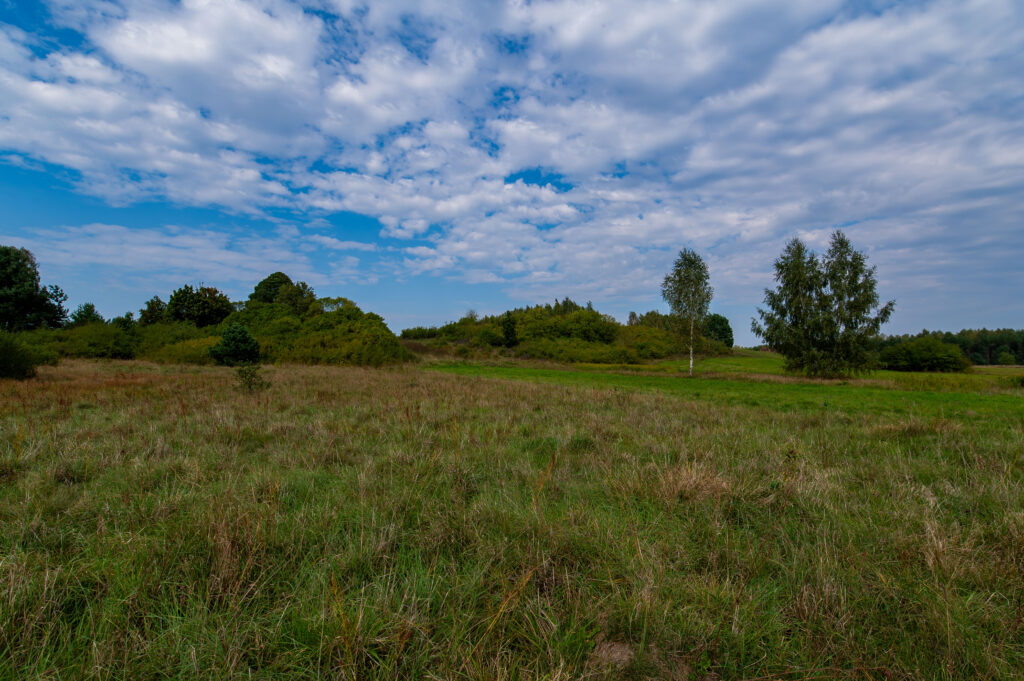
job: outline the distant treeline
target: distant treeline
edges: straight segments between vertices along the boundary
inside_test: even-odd
[[[314,364],[384,365],[413,359],[377,314],[364,312],[350,300],[343,298],[318,298],[312,288],[304,282],[295,282],[279,271],[260,282],[246,302],[233,302],[215,287],[186,285],[172,292],[166,302],[159,297],[152,297],[136,317],[132,312],[105,322],[90,303],[80,306],[61,328],[39,328],[17,332],[15,337],[45,359],[64,357],[104,358],[139,358],[168,363],[212,364],[211,348],[219,342],[225,330],[236,324],[244,327],[259,341],[261,361]]]
[[[1024,364],[1024,330],[1002,329],[993,330],[983,329],[966,329],[955,333],[924,330],[916,334],[888,336],[878,339],[878,349],[885,365],[884,357],[897,357],[892,349],[903,346],[920,348],[922,339],[930,339],[939,343],[959,348],[961,355],[973,365],[1007,365]],[[916,341],[915,346],[908,345]]]
[[[628,363],[677,355],[684,351],[675,318],[654,311],[639,315],[631,313],[628,325],[619,324],[613,317],[599,312],[589,303],[582,305],[566,297],[551,303],[513,309],[497,315],[481,316],[471,311],[459,320],[438,327],[413,327],[401,331],[401,339],[422,342],[427,350],[446,350],[462,356],[499,353],[511,354],[518,357],[571,362]],[[702,336],[697,349],[704,354],[727,353],[732,344],[732,334],[725,320],[728,337],[727,344],[715,338]]]

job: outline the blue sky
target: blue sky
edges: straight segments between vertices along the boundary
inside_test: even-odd
[[[707,259],[716,293],[711,309],[729,317],[741,345],[755,342],[748,327],[784,242],[797,235],[822,251],[831,230],[841,227],[878,268],[880,295],[898,301],[888,332],[1024,325],[1024,6],[1014,0],[935,2],[830,1],[626,2],[444,2],[67,0],[40,3],[0,0],[0,243],[28,247],[36,254],[44,281],[64,286],[73,305],[90,300],[108,317],[134,308],[185,283],[205,282],[243,299],[262,276],[279,269],[308,282],[322,295],[343,295],[384,316],[394,330],[570,296],[623,319],[630,310],[664,309],[658,285],[680,248],[694,248]]]

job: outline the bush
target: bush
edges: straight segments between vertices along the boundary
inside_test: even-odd
[[[257,364],[245,364],[237,366],[236,370],[236,379],[240,390],[249,394],[260,392],[268,388],[270,384],[261,374],[261,367]]]
[[[58,339],[56,349],[62,356],[86,358],[128,359],[135,357],[137,341],[133,335],[119,327],[102,323],[90,323],[57,333]]]
[[[1007,351],[1003,351],[997,356],[996,360],[996,364],[1001,365],[1012,365],[1016,364],[1016,360],[1015,356],[1011,353]]]
[[[950,372],[965,371],[971,364],[957,345],[942,342],[932,336],[924,336],[885,348],[880,355],[880,362],[883,368],[898,371],[921,371]]]
[[[139,325],[135,332],[138,344],[136,353],[138,357],[152,359],[166,347],[184,341],[210,337],[212,329],[201,330],[187,322],[166,322]]]
[[[36,368],[41,362],[38,355],[8,332],[0,331],[0,378],[9,378],[23,380],[35,376]]]
[[[212,337],[196,338],[182,341],[161,347],[149,353],[147,358],[160,363],[171,364],[183,364],[212,365],[215,361],[210,355],[210,349],[219,342],[220,338]]]
[[[246,328],[239,324],[232,324],[225,331],[220,341],[209,349],[209,353],[216,363],[220,365],[232,366],[256,364],[260,361],[260,347],[258,342],[251,336]]]
[[[517,348],[517,356],[536,359],[547,359],[560,362],[608,363],[606,364],[635,363],[640,359],[635,351],[623,346],[582,340],[574,338],[540,338],[521,342]]]
[[[733,347],[734,341],[733,332],[730,324],[727,318],[719,314],[709,314],[704,321],[704,335],[709,338],[720,342],[728,348]]]

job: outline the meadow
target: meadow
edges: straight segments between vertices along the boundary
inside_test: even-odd
[[[0,679],[740,679],[1024,679],[1024,391],[1019,368],[955,375],[877,373],[845,381],[812,381],[785,376],[773,354],[741,352],[698,362],[698,376],[687,379],[679,362],[568,367],[545,363],[432,361],[384,369],[295,366],[266,367],[269,389],[246,395],[229,368],[67,360],[27,382],[0,381]]]

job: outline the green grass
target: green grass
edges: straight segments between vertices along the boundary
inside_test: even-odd
[[[657,390],[693,400],[790,412],[838,411],[853,414],[865,413],[940,417],[1021,419],[1024,415],[1024,390],[1005,387],[991,380],[973,381],[973,376],[900,375],[896,372],[879,372],[878,378],[847,381],[816,381],[781,377],[781,363],[770,356],[766,358],[714,358],[704,361],[693,379],[680,372],[675,364],[623,366],[602,365],[551,367],[455,362],[433,364],[431,369],[465,376],[523,380],[608,389]],[[665,375],[670,370],[677,373]]]
[[[231,369],[166,367],[136,362],[66,362],[28,382],[0,381],[0,678],[97,679],[834,679],[1014,679],[1024,670],[1024,431],[1020,391],[996,389],[929,391],[877,385],[878,377],[846,383],[794,381],[753,365],[775,360],[758,357],[691,379],[649,371],[457,365],[380,370],[319,367],[268,367],[269,389],[253,396],[238,391]]]

